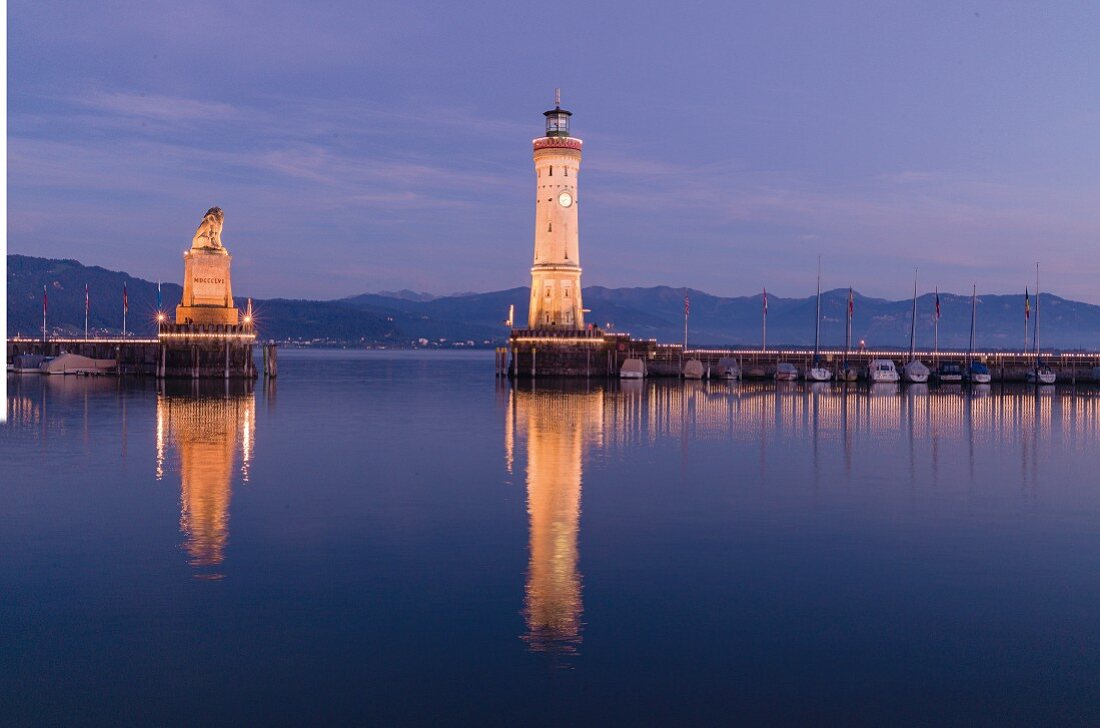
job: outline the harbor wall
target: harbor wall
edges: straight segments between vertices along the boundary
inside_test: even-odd
[[[198,326],[166,324],[157,338],[141,339],[7,339],[6,364],[12,364],[16,356],[27,354],[54,357],[69,353],[100,360],[114,360],[116,364],[109,374],[124,376],[147,376],[161,378],[214,379],[255,379],[259,374],[253,351],[259,345],[263,350],[263,371],[267,377],[278,374],[275,344],[257,344],[254,329],[239,325],[220,325]]]
[[[561,333],[526,329],[514,331],[509,341],[508,355],[498,358],[498,373],[514,378],[547,377],[618,377],[623,361],[631,357],[645,360],[648,377],[681,377],[686,361],[697,359],[712,376],[720,358],[729,357],[739,361],[743,377],[754,379],[773,379],[779,362],[791,362],[803,373],[814,360],[812,349],[792,348],[767,349],[738,347],[685,348],[677,344],[659,344],[654,340],[633,339],[628,334],[607,334],[598,331]],[[1024,382],[1035,365],[1035,352],[1007,351],[981,351],[969,356],[989,367],[993,382]],[[1060,383],[1095,381],[1094,370],[1100,366],[1100,352],[1065,352],[1043,351],[1041,363],[1054,370]],[[900,370],[909,357],[908,350],[859,350],[846,353],[837,349],[824,349],[819,355],[824,364],[835,372],[846,361],[863,374],[873,359],[891,359]],[[945,361],[966,363],[968,352],[917,350],[916,357],[932,368]]]

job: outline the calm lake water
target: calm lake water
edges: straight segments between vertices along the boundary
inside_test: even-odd
[[[706,383],[535,382],[512,387],[493,378],[491,355],[282,351],[278,384],[168,383],[63,377],[8,377],[7,421],[0,428],[0,709],[5,723],[489,723],[493,724],[646,723],[1100,723],[1100,390],[853,387]]]

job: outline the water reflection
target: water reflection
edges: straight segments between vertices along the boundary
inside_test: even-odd
[[[1049,470],[1066,446],[1081,451],[1100,442],[1100,390],[968,387],[833,384],[630,381],[594,385],[583,383],[519,383],[509,390],[504,440],[506,465],[510,473],[518,453],[525,452],[529,548],[524,615],[526,622],[525,642],[535,651],[576,652],[582,637],[582,583],[578,550],[583,476],[586,460],[602,449],[630,450],[676,440],[688,468],[688,443],[717,438],[746,447],[730,448],[728,466],[744,483],[768,481],[768,467],[803,480],[813,491],[867,477],[887,488],[900,481],[912,490],[961,484],[973,494],[990,486],[974,474],[1003,466],[1018,458],[1020,484],[1026,496],[1037,490],[1043,463]],[[969,478],[950,478],[967,459]],[[744,457],[759,448],[758,463]],[[757,467],[760,480],[744,477]],[[948,475],[941,484],[941,465]]]
[[[511,391],[505,438],[506,457],[510,467],[515,441],[526,440],[526,482],[529,523],[529,561],[526,582],[524,616],[528,627],[524,637],[531,650],[560,653],[574,653],[581,641],[583,610],[581,576],[578,566],[578,545],[584,453],[587,447],[600,445],[603,428],[604,396],[601,391],[591,392],[541,388],[537,390],[520,388]]]
[[[255,399],[250,385],[238,383],[231,385],[182,383],[175,387],[171,382],[168,389],[158,393],[156,412],[156,451],[155,474],[158,481],[164,477],[166,455],[173,449],[178,456],[181,494],[180,499],[180,530],[184,536],[183,546],[199,578],[222,578],[217,568],[223,561],[229,534],[229,509],[238,456],[241,481],[248,482],[255,438]]]

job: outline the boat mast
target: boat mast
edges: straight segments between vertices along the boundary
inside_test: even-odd
[[[934,367],[938,359],[938,334],[939,312],[939,307],[938,286],[936,286],[935,295],[934,329],[934,342],[933,365]]]
[[[1040,306],[1039,301],[1040,297],[1039,280],[1039,264],[1037,261],[1036,266],[1036,287],[1035,326],[1034,333],[1035,355],[1036,371],[1039,367],[1040,344],[1039,333],[1039,324]]]
[[[848,360],[847,358],[850,350],[852,322],[853,296],[853,292],[850,286],[848,299],[846,305],[846,318],[847,316],[846,332],[844,362],[844,368],[847,369]]]
[[[967,359],[968,370],[972,362],[972,357],[975,341],[976,317],[976,285],[974,283],[972,293],[972,315],[970,333],[970,338]]]
[[[916,311],[917,287],[917,269],[915,269],[914,274],[913,300],[912,305],[911,330],[910,352],[909,353],[910,361],[913,361],[915,354],[915,333]]]
[[[814,362],[815,366],[819,363],[819,348],[820,330],[821,308],[820,290],[821,268],[821,257],[819,254],[817,280],[817,296],[816,305],[815,328]]]

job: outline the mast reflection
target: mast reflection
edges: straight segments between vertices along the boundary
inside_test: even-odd
[[[255,431],[255,399],[250,384],[192,386],[189,382],[177,389],[170,384],[166,392],[158,392],[156,419],[156,479],[164,479],[166,451],[174,450],[178,456],[181,488],[180,509],[180,530],[184,537],[183,547],[198,578],[222,578],[216,569],[223,561],[229,534],[229,509],[232,493],[232,484],[239,452],[241,481],[247,483],[253,454]]]
[[[581,641],[583,604],[581,575],[578,566],[578,544],[584,455],[587,445],[601,443],[603,427],[603,393],[579,391],[562,388],[548,390],[540,385],[539,389],[513,389],[505,432],[507,458],[512,461],[510,450],[513,443],[526,438],[526,479],[529,522],[529,562],[526,582],[524,616],[528,628],[523,638],[534,652],[574,653]]]

